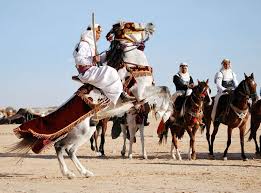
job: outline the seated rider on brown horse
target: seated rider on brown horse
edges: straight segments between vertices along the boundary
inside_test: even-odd
[[[176,109],[181,109],[181,107],[182,103],[179,102],[179,98],[177,102],[176,101],[177,97],[180,96],[184,96],[184,97],[178,97],[180,98],[184,98],[186,96],[189,96],[192,92],[192,88],[194,87],[194,83],[193,80],[188,71],[188,64],[186,63],[181,63],[179,67],[179,72],[173,76],[173,82],[176,88],[176,92],[175,92],[172,97],[174,105],[175,103]]]
[[[222,66],[219,72],[216,73],[214,81],[217,87],[217,95],[215,96],[213,109],[211,114],[212,120],[214,120],[216,108],[220,97],[221,96],[225,94],[229,93],[233,90],[238,86],[238,82],[236,76],[236,74],[232,71],[230,59],[224,59],[221,63]]]

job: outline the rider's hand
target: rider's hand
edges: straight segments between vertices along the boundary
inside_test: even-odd
[[[93,57],[93,62],[95,63],[99,63],[100,61],[101,60],[99,55]]]

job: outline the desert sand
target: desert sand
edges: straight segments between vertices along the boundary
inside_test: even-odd
[[[215,160],[208,160],[208,148],[205,133],[201,134],[198,130],[196,141],[197,160],[191,161],[187,160],[188,143],[189,143],[187,134],[185,134],[179,144],[183,159],[182,161],[177,161],[172,159],[169,152],[171,143],[170,135],[165,145],[158,145],[158,138],[156,133],[156,129],[158,122],[150,118],[151,125],[145,128],[145,146],[148,156],[148,160],[141,159],[140,153],[141,149],[139,137],[139,133],[137,133],[137,143],[133,145],[134,157],[131,161],[127,158],[122,158],[120,154],[123,142],[122,137],[112,140],[110,135],[111,129],[111,122],[107,131],[106,138],[105,151],[106,157],[101,158],[91,151],[89,142],[80,148],[77,154],[83,165],[95,174],[95,177],[85,178],[80,176],[70,159],[66,158],[66,162],[71,170],[78,176],[74,179],[70,180],[62,176],[55,153],[54,148],[51,147],[40,155],[36,155],[31,152],[27,155],[18,163],[20,156],[10,153],[4,153],[9,145],[19,141],[13,134],[12,129],[18,125],[4,125],[0,126],[0,141],[1,145],[0,152],[0,193],[83,193],[87,192],[98,193],[102,193],[151,192],[169,192],[173,193],[190,192],[250,192],[252,193],[261,191],[261,159],[255,155],[255,149],[253,141],[247,142],[248,134],[245,139],[245,151],[249,159],[248,161],[242,161],[240,154],[239,132],[238,129],[234,129],[232,137],[232,143],[229,150],[227,162],[222,159],[222,155],[226,145],[226,127],[221,126],[217,135],[214,149],[216,157]]]

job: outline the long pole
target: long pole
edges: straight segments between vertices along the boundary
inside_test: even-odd
[[[92,25],[93,37],[94,41],[95,55],[98,55],[97,47],[96,42],[96,38],[95,23],[95,17],[93,12],[92,14]]]

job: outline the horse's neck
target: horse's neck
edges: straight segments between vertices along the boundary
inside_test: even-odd
[[[203,106],[204,101],[202,100],[201,100],[192,93],[189,97],[188,95],[187,101],[189,101],[189,103],[187,103],[187,106],[189,106],[189,108],[193,108],[199,110],[200,110],[204,107]]]
[[[244,96],[244,92],[239,89],[243,86],[240,84],[234,91],[232,97],[232,102],[231,102],[232,104],[240,109],[244,109],[248,108],[248,98],[245,94]]]
[[[128,63],[137,64],[135,65],[149,66],[148,61],[146,57],[146,56],[143,51],[137,49],[136,46],[131,46],[133,47],[129,47],[125,48],[125,54],[124,59],[123,57],[124,62]]]

